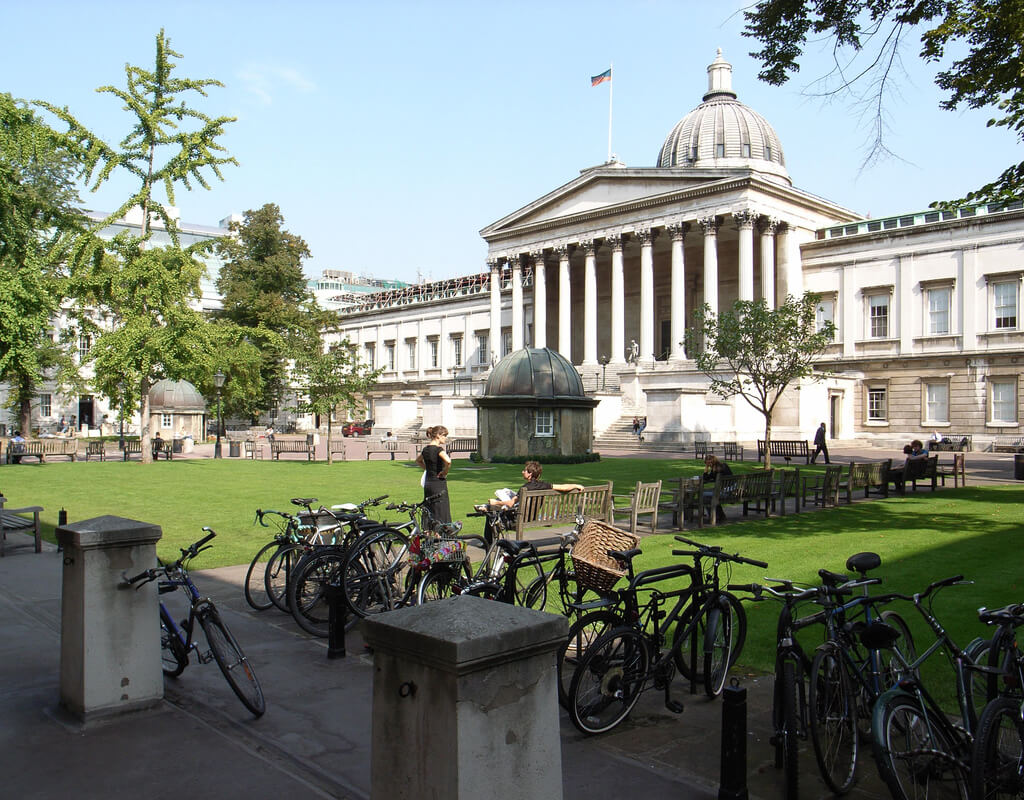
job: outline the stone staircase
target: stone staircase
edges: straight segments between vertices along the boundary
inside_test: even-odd
[[[630,412],[625,414],[599,435],[595,437],[594,450],[599,452],[603,450],[656,452],[677,453],[689,451],[692,457],[692,447],[685,446],[678,442],[663,442],[653,441],[651,437],[645,436],[645,441],[641,444],[632,432],[632,422],[634,414]]]

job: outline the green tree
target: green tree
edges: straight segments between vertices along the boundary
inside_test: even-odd
[[[60,137],[27,107],[7,94],[0,93],[0,380],[9,383],[9,404],[16,414],[18,427],[27,434],[31,426],[31,405],[43,380],[56,379],[59,390],[77,385],[77,369],[65,346],[51,336],[51,327],[66,296],[68,248],[72,237],[81,232],[84,219],[75,207],[78,200],[74,185],[81,167]]]
[[[303,239],[283,229],[284,220],[278,205],[266,204],[259,209],[245,212],[243,220],[230,225],[233,236],[222,239],[216,248],[224,263],[216,285],[223,298],[222,310],[216,316],[246,330],[251,340],[258,345],[262,354],[260,395],[249,397],[237,396],[233,410],[247,412],[252,416],[281,402],[286,387],[289,360],[319,350],[319,330],[324,319],[308,289],[302,266],[303,259],[311,255]]]
[[[771,310],[764,301],[737,301],[731,309],[715,315],[707,304],[696,312],[693,327],[687,331],[688,352],[695,353],[696,367],[711,379],[710,391],[724,398],[739,396],[765,417],[765,444],[771,441],[772,417],[778,401],[791,383],[804,379],[820,380],[825,376],[814,370],[814,360],[834,339],[835,329],[830,321],[817,329],[816,310],[820,297],[807,292],[801,298],[787,297],[785,303]],[[770,452],[766,452],[765,468],[771,467]]]
[[[199,245],[180,247],[176,222],[154,192],[162,186],[168,204],[174,204],[176,186],[209,188],[208,173],[222,180],[221,166],[236,163],[218,142],[230,117],[211,117],[189,106],[182,95],[195,92],[205,97],[209,87],[223,85],[214,79],[173,78],[177,57],[162,29],[156,37],[155,66],[150,70],[127,64],[125,89],[105,85],[97,91],[116,95],[136,121],[119,145],[109,145],[74,118],[67,109],[39,102],[67,125],[67,136],[79,150],[90,190],[95,191],[113,175],[125,171],[137,181],[137,189],[95,229],[123,219],[134,208],[142,211],[141,237],[120,234],[108,245],[109,257],[92,259],[93,268],[76,275],[76,289],[83,300],[101,309],[113,319],[113,329],[102,329],[93,351],[97,385],[107,396],[124,381],[134,381],[134,390],[124,394],[139,401],[141,417],[142,461],[151,462],[148,391],[161,377],[180,378],[188,364],[212,363],[214,338],[204,327],[206,321],[188,305],[199,297]],[[169,248],[148,250],[153,218],[160,220],[173,242]]]
[[[328,424],[328,440],[332,430],[332,415],[340,411],[353,413],[363,408],[362,398],[375,384],[382,370],[374,370],[360,360],[346,339],[324,352],[316,352],[305,355],[298,360],[295,367],[296,389],[303,399],[299,404],[300,411],[326,416]],[[328,446],[328,462],[332,462],[332,455]]]
[[[843,3],[832,0],[760,0],[745,15],[747,24],[743,34],[761,42],[763,49],[750,55],[762,61],[761,80],[780,86],[796,71],[808,39],[832,41],[836,57],[835,74],[842,89],[859,82],[869,84],[869,99],[875,106],[875,150],[882,149],[882,107],[888,87],[896,80],[893,70],[906,37],[920,34],[920,57],[937,68],[935,83],[949,95],[939,105],[948,111],[962,107],[991,108],[996,112],[987,125],[1005,127],[1024,141],[1024,0],[851,0]],[[963,198],[940,205],[1007,201],[1024,195],[1024,162],[1009,166],[1001,175]],[[844,52],[865,55],[863,66],[844,65],[839,60]],[[948,51],[960,56],[941,69]]]

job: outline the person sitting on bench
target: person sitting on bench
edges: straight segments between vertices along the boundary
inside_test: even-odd
[[[525,482],[518,492],[503,499],[494,498],[489,500],[488,503],[475,506],[477,511],[485,512],[496,507],[512,508],[518,504],[519,499],[525,490],[554,490],[559,492],[582,491],[584,487],[579,484],[554,484],[541,480],[543,468],[539,462],[530,460],[525,463],[522,472]],[[490,516],[485,524],[484,535],[485,540],[489,546],[493,540],[495,532],[492,528]]]

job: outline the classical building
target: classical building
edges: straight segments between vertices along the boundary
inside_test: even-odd
[[[368,401],[377,422],[399,430],[441,423],[460,433],[477,432],[472,397],[480,394],[496,359],[525,346],[555,349],[576,367],[588,392],[599,401],[594,418],[596,434],[624,428],[635,414],[647,417],[647,441],[684,442],[696,436],[750,441],[763,434],[763,419],[740,399],[717,399],[685,350],[684,333],[696,307],[727,308],[739,299],[764,299],[771,305],[810,289],[823,295],[818,315],[837,324],[837,341],[820,363],[828,377],[790,389],[777,409],[773,429],[779,438],[806,438],[824,419],[833,438],[892,441],[941,429],[974,434],[979,445],[989,435],[1020,430],[1019,359],[1024,341],[1018,322],[1024,231],[1021,203],[873,220],[795,187],[786,169],[783,148],[769,121],[739,101],[732,87],[732,67],[719,55],[708,68],[706,94],[664,138],[653,167],[630,167],[616,160],[580,171],[579,176],[481,230],[489,250],[486,272],[381,294],[341,312],[328,342],[346,341],[385,373]]]

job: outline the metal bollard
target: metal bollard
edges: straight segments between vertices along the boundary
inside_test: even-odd
[[[63,508],[61,508],[58,513],[58,527],[65,527],[68,523],[67,511]],[[60,552],[62,551],[62,546],[58,541],[58,546],[57,551]]]
[[[345,629],[347,621],[347,605],[344,595],[343,586],[332,582],[327,585],[326,590],[329,618],[328,649],[328,659],[344,658],[346,654],[345,639]]]
[[[719,800],[747,800],[748,796],[747,782],[746,745],[747,728],[746,723],[747,707],[746,702],[747,692],[734,677],[729,685],[722,692],[723,702],[721,752],[720,785],[718,796]]]

